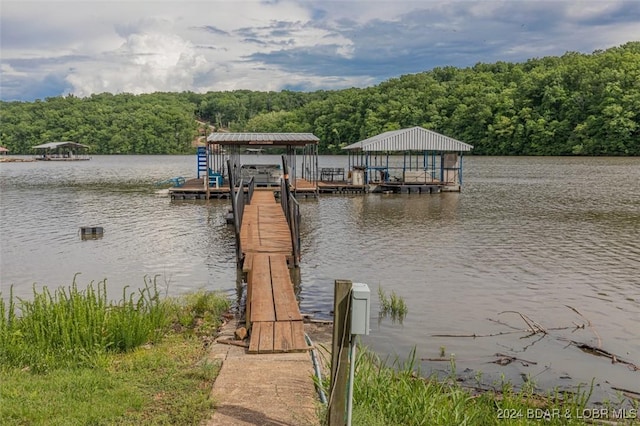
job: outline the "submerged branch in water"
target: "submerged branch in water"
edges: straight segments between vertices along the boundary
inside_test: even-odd
[[[546,334],[547,334],[547,332],[541,325],[530,319],[530,318],[523,314],[517,311],[504,311],[497,314],[500,315],[504,313],[514,313],[519,315],[527,325],[532,333],[535,334],[539,332]]]
[[[605,357],[611,359],[612,364],[620,363],[621,364],[627,365],[628,368],[633,371],[640,371],[640,367],[632,362],[625,360],[616,355],[598,347],[595,347],[591,345],[571,340],[563,338],[557,338],[560,340],[564,340],[575,346],[584,352],[594,355],[599,356]]]
[[[436,334],[432,334],[431,337],[465,337],[465,338],[469,337],[474,338],[487,337],[491,337],[503,335],[521,333],[529,331],[527,330],[516,330],[518,331],[503,332],[488,334]]]
[[[432,334],[431,337],[449,337],[472,338],[479,338],[492,337],[504,335],[514,334],[529,333],[528,337],[529,337],[538,333],[532,333],[530,329],[519,329],[512,327],[510,328],[514,328],[514,331],[508,331],[495,333],[485,334],[479,334],[475,333],[471,334]],[[577,329],[584,328],[584,326],[576,326],[574,327],[569,326],[565,327],[555,327],[546,329],[546,331],[553,331],[564,330]],[[502,324],[501,322],[489,319],[491,320]]]
[[[640,401],[640,392],[636,391],[634,391],[623,388],[612,386],[611,389],[621,392],[627,397],[631,399],[633,399],[637,401]]]
[[[529,328],[527,329],[519,329],[501,321],[490,319],[489,320],[511,328],[514,330],[495,333],[485,334],[434,334],[430,336],[435,337],[468,338],[492,337],[520,333],[530,333],[522,338],[528,338],[542,332],[542,337],[549,335],[548,331],[567,330],[571,329],[576,330],[585,328],[585,324],[576,324],[575,322],[573,327],[556,327],[546,329],[536,322],[527,316],[517,311],[503,311],[498,314],[509,313],[514,313],[520,316]],[[595,346],[561,337],[555,337],[559,340],[567,341],[569,345],[575,346],[584,352],[590,354],[609,358],[613,364],[619,363],[626,365],[631,371],[640,371],[640,367],[632,362],[620,358],[620,357],[601,348],[602,340],[600,336],[593,326],[590,320],[575,308],[565,304],[565,306],[573,311],[586,321],[586,326],[593,332],[597,339],[597,346]],[[517,358],[500,354],[495,354],[500,358],[491,362],[501,365],[507,365],[514,361],[520,361],[535,364],[534,362],[522,360]],[[426,358],[422,361],[449,361],[449,358]],[[532,345],[527,345],[524,349],[525,350]]]
[[[516,361],[521,362],[524,366],[533,365],[537,365],[537,362],[531,361],[500,353],[495,354],[496,359],[488,362],[504,366]],[[451,358],[439,357],[435,358],[421,358],[422,361],[441,362],[451,362]],[[482,360],[484,358],[475,358],[471,359],[455,359],[459,362],[461,361],[465,362],[478,361]]]
[[[598,341],[598,343],[597,347],[601,349],[602,342],[601,338],[597,331],[593,327],[591,321],[575,308],[571,306],[567,305],[565,305],[565,306],[573,311],[581,317],[587,321],[587,325],[592,332],[593,332],[596,337]]]
[[[537,365],[537,362],[531,361],[526,360],[512,356],[499,353],[496,353],[495,356],[499,357],[494,361],[491,362],[496,364],[503,365],[507,365],[511,363],[512,362],[517,361],[521,362],[524,366],[528,366],[529,364],[536,365]]]

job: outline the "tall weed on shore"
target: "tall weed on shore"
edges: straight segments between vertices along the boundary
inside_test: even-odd
[[[106,352],[125,352],[158,338],[168,325],[167,306],[160,298],[155,280],[145,278],[145,286],[136,293],[124,289],[122,299],[115,304],[107,299],[106,280],[99,282],[95,287],[92,281],[84,290],[79,290],[75,277],[72,286],[51,291],[45,287],[39,291],[34,288],[32,301],[14,298],[12,290],[6,302],[0,297],[0,365],[23,367],[38,371],[46,371],[53,367],[76,366],[81,365],[92,366],[98,364]]]
[[[366,348],[360,347],[356,360],[355,379],[353,393],[353,424],[375,426],[401,425],[405,426],[448,425],[518,425],[539,424],[541,419],[527,418],[527,414],[536,409],[540,412],[581,413],[587,405],[591,393],[582,391],[562,393],[558,391],[546,394],[535,395],[531,386],[517,391],[508,382],[498,386],[491,391],[477,393],[458,384],[454,374],[447,380],[422,377],[418,368],[415,348],[406,361],[395,360],[392,364],[388,364]],[[582,420],[576,417],[569,418],[558,416],[545,418],[545,425],[554,425],[583,424]],[[504,413],[522,413],[522,416],[513,419],[504,417]]]

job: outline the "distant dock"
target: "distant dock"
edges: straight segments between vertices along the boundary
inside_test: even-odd
[[[33,162],[36,160],[32,158],[8,157],[10,156],[0,156],[0,162],[3,163],[7,163],[12,162],[10,163],[19,162]]]

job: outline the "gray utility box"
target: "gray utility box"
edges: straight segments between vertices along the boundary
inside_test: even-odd
[[[352,283],[351,302],[351,334],[358,335],[368,335],[370,326],[370,290],[367,284],[363,283]]]

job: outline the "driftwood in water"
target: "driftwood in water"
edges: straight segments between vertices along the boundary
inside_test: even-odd
[[[614,354],[603,349],[584,343],[562,338],[559,339],[564,340],[575,346],[584,352],[594,355],[599,356],[605,357],[611,359],[612,364],[618,363],[626,365],[630,370],[635,371],[640,371],[640,367],[633,363],[629,361],[625,360]]]
[[[514,362],[521,362],[524,366],[528,366],[530,364],[537,365],[537,362],[531,361],[500,353],[496,353],[495,356],[498,357],[494,360],[488,362],[504,366],[508,365]],[[452,358],[437,357],[439,358],[421,358],[422,361],[445,362],[451,362]],[[477,359],[463,359],[465,360],[456,359],[456,361],[462,361],[467,362],[480,360],[476,358]]]
[[[597,347],[601,349],[602,342],[601,338],[597,331],[593,327],[591,321],[576,309],[568,305],[564,305],[573,311],[587,321],[587,325],[592,332],[593,332],[596,337],[598,341],[598,343]]]
[[[633,399],[637,401],[640,401],[640,392],[630,390],[613,386],[612,385],[611,389],[621,392],[622,392],[622,394],[631,399]]]
[[[546,334],[547,334],[547,330],[537,323],[525,315],[517,311],[504,311],[497,314],[500,315],[504,313],[514,313],[519,315],[527,325],[529,327],[529,331],[533,334],[541,333]]]
[[[512,334],[530,333],[532,331],[529,329],[520,329],[512,327],[515,331],[509,331],[501,332],[486,334],[479,334],[475,333],[469,334],[432,334],[431,337],[450,337],[473,338],[480,338],[493,337]],[[546,331],[570,330],[584,327],[576,327],[572,326],[570,327],[561,327],[547,328]],[[504,323],[489,319],[492,321],[505,325]]]
[[[521,362],[524,366],[528,366],[529,364],[536,365],[537,365],[537,362],[531,361],[526,360],[512,356],[499,353],[496,353],[495,356],[499,357],[494,361],[491,362],[502,366],[511,364],[512,362],[517,361]]]
[[[483,334],[485,335],[473,333],[474,334],[432,334],[431,337],[467,337],[476,338],[487,337],[491,337],[510,334],[522,333],[525,330],[516,330],[518,331],[503,332],[488,334]]]
[[[530,333],[527,337],[537,334],[548,335],[550,330],[567,330],[575,327],[569,327],[545,328],[524,314],[517,311],[503,311],[498,314],[511,313],[516,313],[526,324],[528,329],[520,329],[497,320],[490,320],[512,328],[515,331],[510,331],[488,334],[435,334],[431,337],[469,337],[473,338],[486,337],[491,337],[519,333]],[[575,308],[568,305],[564,305],[584,319],[588,328],[593,332],[597,339],[597,346],[593,346],[588,344],[560,337],[557,339],[567,341],[584,352],[594,355],[610,358],[612,363],[618,363],[626,365],[631,371],[640,371],[640,367],[637,365],[601,348],[602,340],[600,336],[593,326],[590,320]],[[501,365],[507,365],[514,361],[520,361],[535,364],[534,362],[527,361],[506,355],[496,354],[499,358],[494,363]],[[427,361],[450,361],[449,359],[443,358],[426,358]],[[580,325],[574,323],[576,329],[585,328],[584,324]]]

